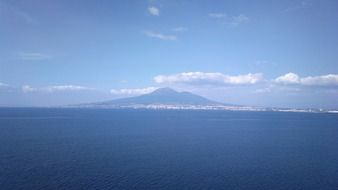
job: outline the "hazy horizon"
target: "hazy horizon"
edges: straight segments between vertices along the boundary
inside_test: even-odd
[[[160,87],[169,87],[179,91],[188,91],[219,102],[232,104],[271,107],[310,108],[321,108],[338,109],[338,59],[338,2],[333,0],[261,1],[185,1],[181,0],[99,1],[33,0],[29,1],[15,0],[0,0],[0,105],[13,106],[50,106],[93,102],[147,94]]]

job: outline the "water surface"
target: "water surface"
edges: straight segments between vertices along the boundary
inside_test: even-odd
[[[338,189],[338,114],[328,114],[265,112],[198,111],[177,111],[86,109],[48,109],[26,108],[1,108],[0,113],[0,189],[142,189],[146,190],[199,189],[317,189]]]

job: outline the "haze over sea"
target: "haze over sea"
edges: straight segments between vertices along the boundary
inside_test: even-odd
[[[0,189],[142,189],[146,190],[171,189],[283,189],[338,189],[338,114],[317,113],[249,112],[168,110],[61,109],[55,108],[0,108]]]

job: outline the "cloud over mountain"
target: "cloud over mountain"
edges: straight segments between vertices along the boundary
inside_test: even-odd
[[[256,84],[263,81],[263,74],[259,73],[253,73],[255,74],[250,73],[243,75],[227,75],[217,72],[212,73],[202,72],[182,72],[184,73],[180,73],[172,75],[159,75],[155,77],[154,76],[154,81],[159,84],[170,83],[184,84],[197,85],[205,85],[203,84],[212,85],[249,85]]]

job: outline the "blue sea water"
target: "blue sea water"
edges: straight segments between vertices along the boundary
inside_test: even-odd
[[[0,113],[0,190],[35,189],[77,189],[113,189],[119,190],[140,189],[144,190],[205,189],[255,189],[260,190],[269,189],[296,189],[313,190],[338,189],[338,114],[328,114],[265,112],[196,111],[179,111],[84,109],[1,108]]]

